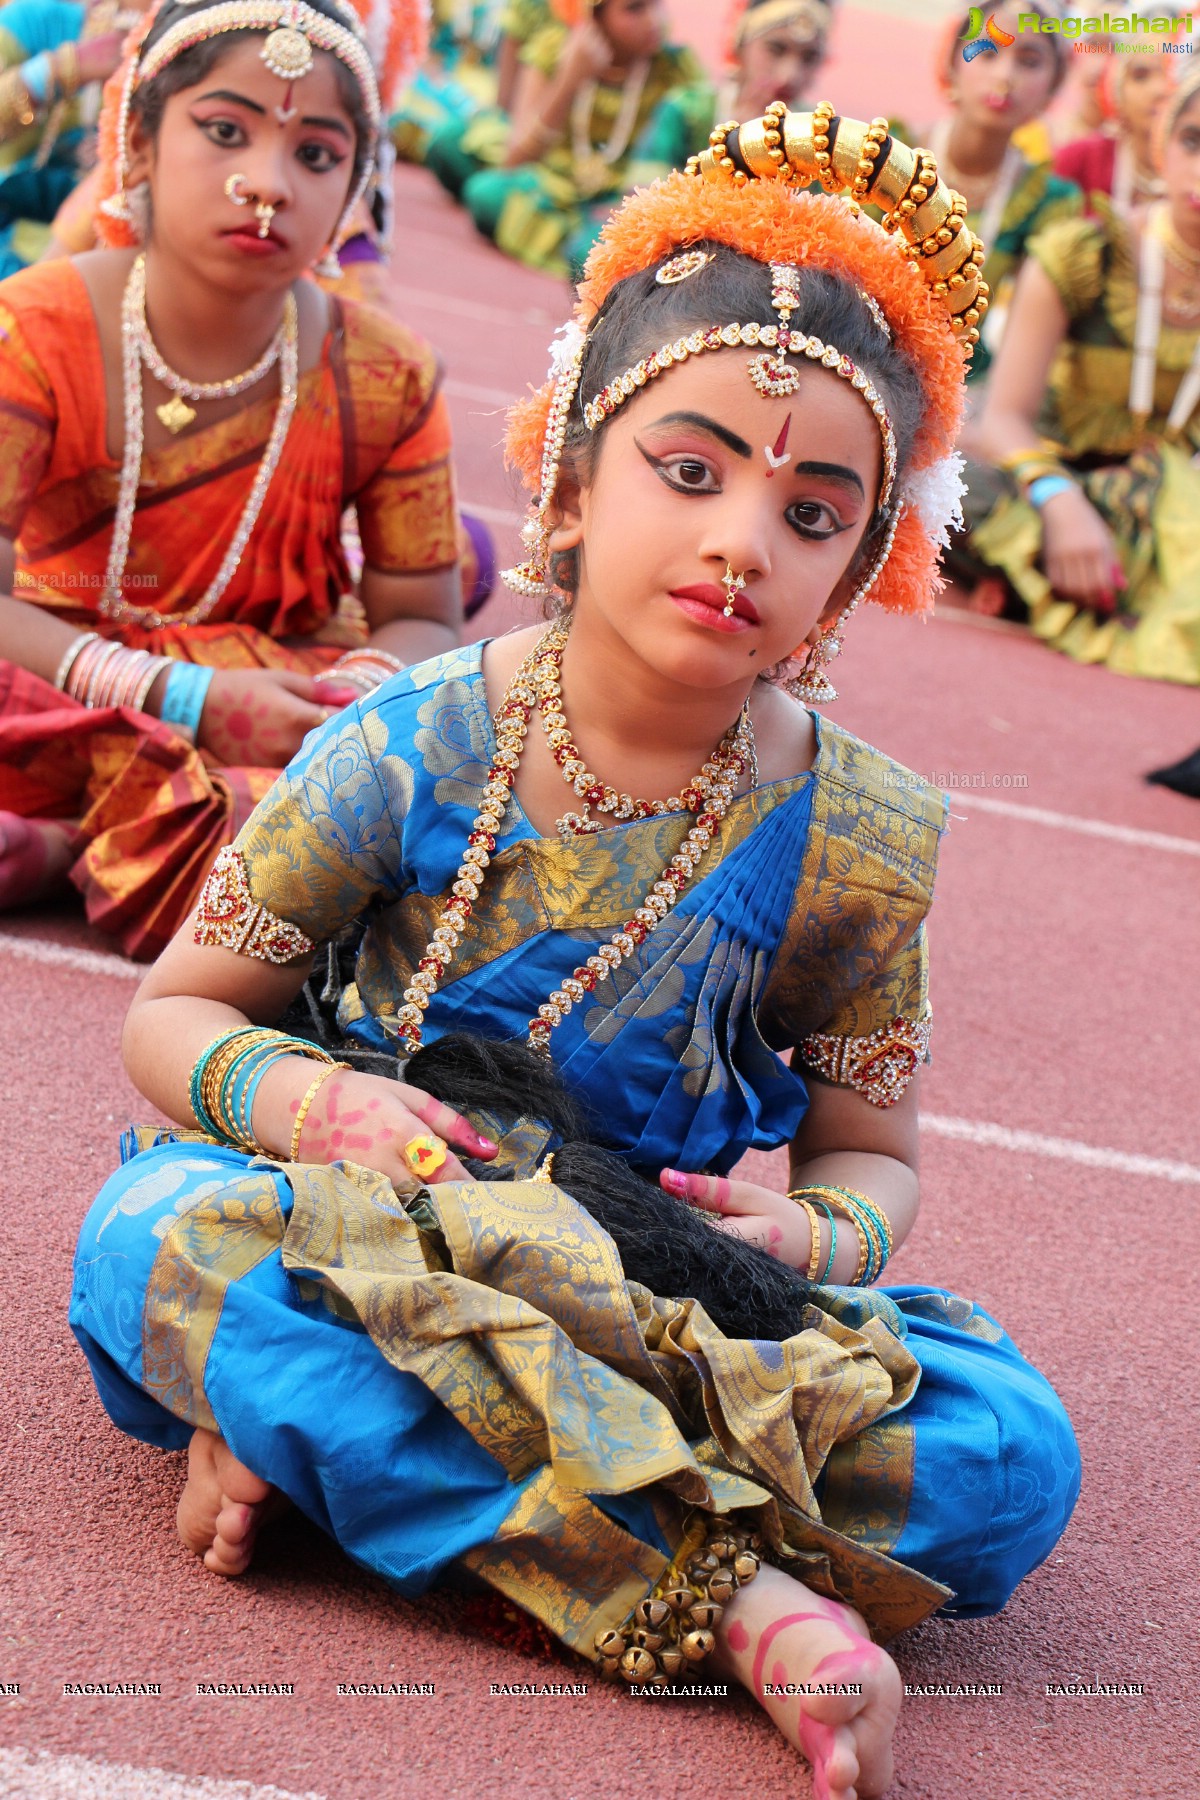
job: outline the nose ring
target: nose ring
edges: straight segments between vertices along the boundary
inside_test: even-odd
[[[726,570],[721,582],[726,592],[726,601],[722,614],[727,618],[732,617],[735,609],[736,596],[746,587],[746,577],[744,573],[734,574],[731,564],[727,564]]]
[[[260,203],[255,207],[256,217],[259,222],[257,235],[261,239],[268,238],[271,228],[271,224],[277,208],[269,203]]]
[[[241,173],[234,173],[227,178],[224,184],[224,194],[234,205],[241,206],[248,204],[249,195],[241,191],[246,181],[245,175]]]

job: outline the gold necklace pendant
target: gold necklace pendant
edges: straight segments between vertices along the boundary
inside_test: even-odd
[[[169,432],[174,436],[191,424],[196,418],[196,410],[176,394],[167,401],[155,407],[156,415]]]

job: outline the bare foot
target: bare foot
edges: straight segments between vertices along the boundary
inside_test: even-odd
[[[893,1773],[891,1742],[902,1695],[901,1678],[889,1655],[871,1642],[863,1618],[850,1607],[826,1599],[766,1563],[752,1583],[740,1589],[727,1606],[717,1633],[716,1662],[745,1685],[787,1738],[812,1763],[814,1800],[861,1800],[884,1793]],[[833,1693],[797,1690],[834,1689]]]
[[[237,1460],[223,1439],[218,1435],[198,1427],[189,1444],[187,1481],[177,1509],[177,1528],[184,1545],[201,1555],[209,1571],[233,1577],[245,1572],[250,1563],[258,1531],[264,1523],[287,1507],[286,1498]]]
[[[20,908],[46,896],[64,883],[72,858],[71,850],[72,834],[68,827],[58,822],[29,819],[8,811],[0,811],[0,910]]]

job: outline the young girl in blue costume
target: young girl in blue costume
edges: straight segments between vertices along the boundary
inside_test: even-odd
[[[612,1677],[658,1685],[708,1664],[744,1683],[815,1768],[817,1794],[847,1800],[887,1788],[901,1682],[880,1642],[941,1608],[963,1617],[994,1612],[1061,1536],[1079,1487],[1076,1445],[1060,1402],[985,1312],[937,1289],[872,1285],[916,1218],[917,1075],[929,1040],[924,922],[945,813],[942,796],[791,698],[829,698],[825,670],[860,599],[914,611],[927,605],[958,486],[954,442],[968,343],[986,301],[977,245],[928,157],[854,121],[778,109],[624,207],[605,228],[552,381],[515,419],[509,450],[540,491],[514,586],[558,601],[556,620],[407,670],[313,736],[218,864],[196,913],[143,983],[125,1029],[128,1068],[146,1096],[189,1131],[153,1135],[101,1192],[80,1239],[72,1319],[111,1418],[136,1437],[190,1454],[179,1529],[215,1572],[238,1574],[280,1493],[408,1596],[462,1569],[498,1589]],[[547,1055],[624,1179],[657,1182],[665,1227],[689,1205],[770,1255],[803,1296],[795,1331],[726,1336],[686,1285],[650,1287],[624,1271],[614,1241],[570,1193],[578,1156],[530,1102],[457,1113],[422,1072],[463,1028]],[[376,1074],[272,1029],[308,976],[316,946],[366,921],[340,1020],[350,1041],[381,1053]],[[790,1144],[792,1196],[730,1178],[746,1149]],[[839,197],[793,195],[815,177],[882,207],[908,253]]]

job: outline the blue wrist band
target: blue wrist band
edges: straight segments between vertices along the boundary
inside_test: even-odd
[[[1026,499],[1039,511],[1049,499],[1059,493],[1072,488],[1076,485],[1068,476],[1049,474],[1038,478],[1027,488]]]
[[[53,68],[50,53],[43,51],[25,61],[20,68],[20,77],[30,96],[40,106],[46,106],[53,79]]]
[[[183,735],[195,741],[208,690],[215,671],[188,663],[176,663],[168,674],[159,715],[162,722],[174,727]]]

